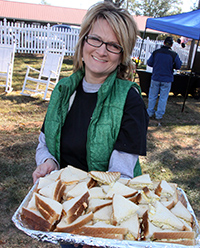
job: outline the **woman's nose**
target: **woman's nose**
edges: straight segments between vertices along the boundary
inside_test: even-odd
[[[106,54],[108,52],[106,48],[106,44],[102,44],[99,48],[97,48],[98,53],[101,54]]]

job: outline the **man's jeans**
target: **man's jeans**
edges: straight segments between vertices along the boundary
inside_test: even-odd
[[[151,82],[148,99],[148,107],[147,111],[150,117],[151,117],[155,114],[156,119],[162,119],[163,115],[164,115],[168,98],[171,87],[171,82],[160,82],[152,80],[151,81]],[[157,109],[155,112],[155,107],[158,96],[159,92],[160,94],[159,100],[158,102]]]

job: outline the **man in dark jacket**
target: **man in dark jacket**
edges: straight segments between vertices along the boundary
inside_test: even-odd
[[[148,107],[147,111],[150,118],[154,118],[154,113],[156,119],[160,122],[162,119],[165,112],[167,102],[172,83],[174,79],[173,73],[173,69],[180,69],[182,64],[181,60],[176,52],[172,51],[173,40],[172,37],[167,37],[164,42],[164,46],[159,49],[155,50],[151,55],[147,62],[147,66],[153,67],[152,77],[151,78],[151,82],[148,99]],[[155,107],[158,96],[160,92],[159,102],[158,100],[157,110],[155,111]]]

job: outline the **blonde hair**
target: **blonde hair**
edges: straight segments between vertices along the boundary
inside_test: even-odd
[[[78,42],[76,46],[74,57],[74,71],[76,71],[83,68],[82,53],[85,36],[88,35],[94,24],[98,19],[105,19],[109,24],[113,30],[119,43],[123,47],[122,58],[121,63],[118,68],[118,77],[123,79],[127,79],[131,71],[132,64],[131,57],[132,51],[135,45],[136,40],[138,31],[137,26],[133,18],[129,12],[125,9],[116,7],[113,3],[107,1],[105,2],[101,2],[94,5],[90,7],[86,14],[82,23]]]

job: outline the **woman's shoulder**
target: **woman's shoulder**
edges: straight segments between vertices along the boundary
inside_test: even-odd
[[[140,105],[142,104],[143,106],[144,102],[140,93],[137,87],[133,86],[134,87],[131,87],[127,95],[126,104],[128,105],[132,105],[132,106],[136,105]]]

